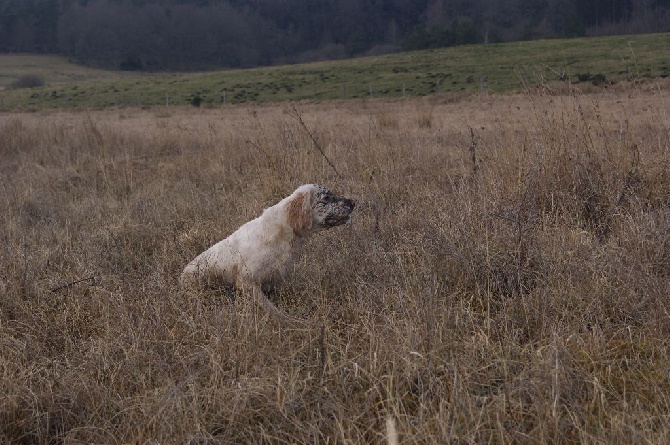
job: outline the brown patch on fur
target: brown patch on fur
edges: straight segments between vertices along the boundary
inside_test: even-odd
[[[309,197],[306,193],[300,193],[287,204],[287,219],[295,234],[300,236],[309,228],[311,221],[311,215],[306,210],[306,204]]]

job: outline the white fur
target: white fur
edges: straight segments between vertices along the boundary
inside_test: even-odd
[[[319,196],[332,196],[328,190],[318,185],[308,184],[300,187],[277,204],[264,210],[259,217],[243,225],[227,238],[215,244],[192,260],[184,269],[180,278],[182,286],[203,283],[223,284],[252,290],[262,305],[277,311],[263,292],[273,289],[281,285],[291,272],[309,235],[319,230],[338,225],[347,220],[356,203],[345,198],[339,198],[338,205],[333,204],[329,207],[314,205]],[[327,225],[325,209],[330,209],[332,218],[334,208],[339,218],[337,224]]]

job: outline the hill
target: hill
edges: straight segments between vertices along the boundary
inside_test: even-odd
[[[34,0],[30,1],[0,0],[0,53],[33,53],[62,55],[83,64],[100,68],[156,72],[251,68],[385,54],[399,50],[416,50],[484,43],[499,43],[531,40],[661,32],[670,31],[670,6],[667,1],[655,0],[544,0],[540,1],[516,0],[355,0]]]
[[[24,76],[36,76],[41,79],[48,85],[58,85],[75,81],[113,79],[127,78],[133,76],[128,73],[96,69],[72,63],[65,57],[54,55],[20,54],[2,54],[0,58],[0,90],[11,88],[12,84]]]
[[[63,107],[85,107],[99,108],[113,106],[203,105],[210,106],[248,102],[275,102],[289,100],[324,100],[380,97],[421,96],[438,92],[471,92],[484,89],[497,92],[506,92],[561,82],[602,84],[644,78],[667,77],[670,71],[669,63],[668,33],[626,36],[546,40],[500,44],[477,45],[399,53],[390,55],[265,68],[184,74],[141,75],[73,67],[62,59],[49,56],[50,61],[60,61],[50,69],[48,63],[38,64],[39,56],[25,57],[26,63],[21,67],[16,56],[0,56],[0,66],[15,65],[3,82],[7,86],[10,76],[16,78],[36,72],[45,76],[46,86],[35,88],[0,91],[0,106],[4,109],[33,109]]]

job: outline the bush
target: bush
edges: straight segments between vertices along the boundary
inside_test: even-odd
[[[577,78],[579,82],[588,82],[591,78],[591,74],[589,73],[583,73],[577,75]]]
[[[607,77],[603,74],[597,74],[593,76],[592,76],[590,80],[591,80],[592,84],[597,86],[605,83],[608,81]]]
[[[576,75],[579,82],[590,82],[596,86],[601,85],[608,82],[607,78],[604,74],[600,73],[593,75],[589,73],[584,73]]]
[[[44,79],[39,76],[35,75],[25,75],[20,77],[8,85],[8,89],[18,89],[38,87],[46,85]]]
[[[191,105],[195,107],[200,107],[201,103],[202,103],[202,99],[199,95],[195,95],[191,100]]]

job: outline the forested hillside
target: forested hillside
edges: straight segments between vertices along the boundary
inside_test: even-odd
[[[127,70],[195,70],[226,67],[243,67],[342,58],[359,55],[465,44],[575,36],[670,31],[670,0],[287,0],[0,0],[0,52],[30,52],[63,54],[78,62],[100,67]]]

